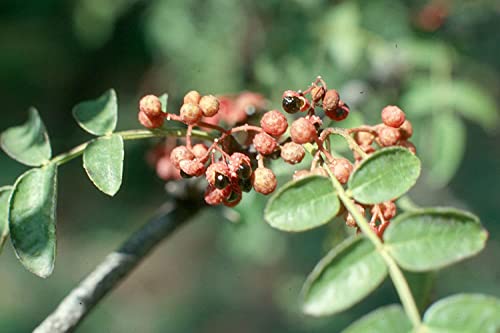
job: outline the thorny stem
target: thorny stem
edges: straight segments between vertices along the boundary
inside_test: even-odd
[[[402,272],[392,257],[387,251],[383,243],[371,228],[368,222],[356,207],[352,199],[347,194],[343,187],[328,168],[326,166],[325,168],[329,175],[332,183],[340,199],[345,207],[354,218],[365,236],[373,243],[376,249],[381,255],[387,265],[391,278],[402,303],[406,313],[415,328],[418,329],[422,324],[420,315],[417,306],[407,282]]]

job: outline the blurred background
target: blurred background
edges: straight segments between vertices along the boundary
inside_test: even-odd
[[[292,0],[288,1],[212,0],[76,0],[0,1],[0,131],[25,121],[29,105],[37,106],[45,122],[56,154],[90,138],[72,121],[71,108],[76,102],[96,97],[112,86],[118,91],[121,129],[138,128],[136,104],[142,94],[169,92],[169,109],[175,110],[185,92],[193,88],[205,93],[236,93],[245,89],[262,93],[278,109],[283,89],[305,89],[316,76],[321,74],[330,86],[338,89],[353,111],[347,124],[379,122],[380,109],[387,104],[401,105],[415,126],[415,142],[425,167],[419,184],[410,195],[420,205],[451,205],[470,210],[479,216],[491,235],[487,248],[481,255],[430,277],[412,276],[416,288],[430,289],[430,300],[458,292],[484,292],[500,297],[500,216],[499,207],[500,170],[498,106],[500,102],[500,2],[487,0],[465,1],[438,0],[422,1],[373,0],[363,1]],[[88,317],[77,332],[337,332],[367,311],[399,300],[389,282],[352,310],[320,320],[299,314],[300,285],[316,263],[343,235],[341,224],[334,222],[316,230],[299,234],[285,234],[271,229],[262,219],[265,198],[251,193],[236,210],[204,209],[195,219],[165,243]],[[114,200],[95,190],[76,160],[60,170],[58,214],[58,255],[54,274],[47,280],[36,278],[18,263],[9,244],[4,247],[0,264],[0,332],[29,332],[48,315],[77,282],[151,216],[168,197],[160,180],[144,158],[154,141],[127,142],[124,185]],[[12,184],[25,169],[2,153],[0,157],[0,185]],[[290,178],[290,171],[277,164],[281,185]]]

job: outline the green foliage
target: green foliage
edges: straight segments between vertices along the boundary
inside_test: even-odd
[[[10,200],[9,215],[9,225],[11,241],[17,256],[21,262],[28,270],[41,277],[46,278],[53,272],[56,247],[56,215],[57,179],[57,167],[54,163],[43,167],[29,170],[18,179],[14,186]]]
[[[8,219],[9,209],[8,209],[10,194],[11,196],[12,187],[8,186],[0,187],[0,252],[2,251],[4,243],[9,233],[8,223]]]
[[[336,216],[340,208],[340,204],[332,185],[329,179],[321,176],[310,176],[297,181],[292,181],[285,185],[273,195],[269,201],[265,210],[265,220],[273,227],[284,231],[295,232],[308,230],[322,225],[327,223]]]
[[[341,332],[344,333],[407,333],[411,332],[412,326],[402,307],[398,305],[389,305],[375,310],[361,318]]]
[[[113,135],[109,137],[100,137],[91,142],[85,149],[83,157],[83,165],[88,176],[97,188],[109,196],[114,196],[120,188],[122,181],[124,154],[124,147],[123,138],[119,135]]]
[[[348,183],[348,187],[351,192],[353,197],[359,202],[369,204],[376,204],[397,198],[408,191],[415,183],[420,173],[420,160],[405,148],[394,147],[380,150],[371,155],[365,160],[361,164],[353,173]]]
[[[23,125],[11,128],[2,133],[1,138],[1,148],[12,158],[21,163],[31,166],[39,166],[49,161],[52,155],[51,148],[48,135],[44,124],[40,117],[38,111],[34,108],[29,109],[29,120]]]
[[[94,135],[100,136],[112,133],[115,130],[117,122],[117,99],[115,89],[110,89],[96,99],[82,102],[77,105],[73,108],[73,116],[81,127],[86,131]]]
[[[347,309],[371,293],[387,276],[387,269],[381,256],[367,238],[355,237],[347,240],[330,251],[317,265],[309,276],[304,286],[304,298],[303,311],[307,314],[315,316],[330,315]]]
[[[394,220],[384,234],[385,246],[401,267],[411,271],[424,271],[438,269],[474,255],[485,247],[487,233],[480,224],[478,218],[471,214],[448,208],[434,208],[400,215]]]
[[[425,332],[434,333],[450,332],[485,333],[497,333],[500,329],[500,300],[494,297],[477,294],[459,294],[442,299],[431,306],[426,312],[424,316]]]
[[[167,110],[168,98],[168,94],[162,94],[159,98],[162,107],[161,108],[163,113],[167,113],[168,112]]]

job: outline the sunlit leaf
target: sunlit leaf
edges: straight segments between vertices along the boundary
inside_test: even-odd
[[[383,259],[369,240],[362,237],[354,237],[345,241],[330,251],[317,265],[306,281],[303,292],[304,298],[303,310],[306,314],[317,316],[330,315],[347,309],[364,298],[370,293],[383,281],[387,274],[387,269]]]
[[[10,200],[9,225],[11,241],[17,256],[21,262],[28,270],[41,277],[46,278],[53,272],[56,247],[56,223],[57,167],[53,163],[42,168],[32,169],[21,176],[14,186]]]
[[[355,199],[361,203],[370,204],[376,204],[397,198],[408,191],[415,183],[420,173],[421,165],[419,159],[408,150],[400,147],[393,147],[391,148],[382,149],[371,155],[361,163],[351,176],[348,183],[348,187]]]
[[[462,333],[498,333],[500,330],[500,300],[494,297],[478,294],[458,294],[441,300],[432,305],[427,311],[424,316],[425,332],[432,333],[458,332]]]
[[[82,102],[76,105],[73,109],[73,116],[81,127],[86,131],[92,134],[99,136],[112,133],[115,130],[117,122],[117,98],[116,93],[112,88],[96,99]]]
[[[34,107],[29,110],[29,118],[27,122],[19,126],[10,128],[3,132],[0,139],[2,149],[12,158],[24,164],[31,166],[39,166],[49,161],[52,155],[49,139],[45,126],[38,112]]]
[[[124,146],[122,137],[119,135],[111,135],[113,136],[99,138],[90,143],[85,149],[83,157],[84,167],[88,176],[97,188],[109,196],[114,196],[118,191],[121,185],[122,181],[124,154]]]
[[[404,268],[411,271],[422,271],[438,269],[474,255],[484,248],[488,234],[479,222],[478,218],[474,215],[450,208],[434,208],[403,214],[397,217],[390,225],[384,234],[385,246],[397,262]]]
[[[401,306],[397,305],[389,305],[375,310],[364,316],[342,331],[342,333],[410,333],[412,329],[412,325]]]
[[[328,222],[335,217],[339,210],[340,204],[333,186],[328,178],[319,176],[310,176],[297,181],[292,181],[285,185],[272,196],[268,203],[264,213],[266,221],[273,227],[285,231],[296,232],[308,230],[322,225]]]

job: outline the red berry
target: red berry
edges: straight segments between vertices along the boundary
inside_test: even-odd
[[[181,160],[179,164],[181,171],[190,176],[197,177],[202,175],[205,171],[205,165],[198,160],[194,159],[196,160]]]
[[[163,126],[164,120],[163,116],[153,117],[148,116],[147,114],[141,111],[138,114],[138,119],[142,126],[143,126],[149,129],[155,129],[160,127]]]
[[[384,147],[396,145],[399,140],[401,136],[399,129],[391,127],[385,125],[381,125],[378,129],[377,131],[380,144]]]
[[[357,224],[354,218],[350,213],[346,212],[345,220],[347,225],[350,227],[357,227]],[[356,207],[360,213],[364,216],[365,214],[365,208],[362,206],[358,204],[355,204]]]
[[[277,181],[275,176],[271,169],[262,167],[258,167],[254,172],[253,186],[256,192],[266,195],[272,193],[275,189],[277,185]]]
[[[161,102],[157,96],[153,95],[147,95],[143,97],[142,97],[139,103],[139,110],[144,113],[151,118],[153,118],[158,117],[162,115],[162,107]]]
[[[251,177],[252,173],[251,163],[250,158],[246,155],[238,152],[234,152],[231,156],[229,168],[231,173],[231,178],[242,179],[248,179]]]
[[[183,102],[185,104],[194,104],[196,105],[200,102],[201,96],[199,92],[195,90],[191,90],[193,91],[189,91],[184,97]]]
[[[193,160],[195,157],[193,153],[185,146],[177,146],[171,151],[170,158],[173,164],[176,168],[180,168],[180,162],[183,160]]]
[[[341,121],[345,119],[349,114],[350,110],[348,106],[344,104],[331,111],[325,111],[325,114],[330,118],[333,120],[337,121]]]
[[[360,145],[364,146],[368,146],[372,144],[374,139],[374,135],[368,132],[356,132],[354,136],[355,141]]]
[[[330,163],[330,169],[334,175],[341,184],[345,184],[348,180],[353,169],[353,165],[350,162],[350,161],[344,158],[338,158],[340,159],[335,159],[331,165]]]
[[[201,110],[199,106],[194,104],[188,104],[183,104],[180,110],[180,115],[183,122],[189,125],[191,125],[195,124],[200,120],[203,115]]]
[[[225,162],[217,162],[211,164],[207,169],[205,174],[207,180],[209,184],[216,187],[220,189],[228,186],[230,182],[229,177],[229,168]]]
[[[286,117],[277,110],[272,110],[265,113],[261,119],[260,124],[263,130],[270,135],[278,137],[285,133],[287,129],[288,125]]]
[[[159,178],[166,181],[171,180],[175,180],[180,178],[180,174],[178,169],[174,166],[172,162],[168,156],[164,156],[158,160],[156,164],[156,171]]]
[[[316,130],[313,124],[308,120],[304,118],[299,118],[292,123],[290,133],[293,142],[300,144],[303,144],[311,142],[316,138]]]
[[[254,137],[253,142],[256,150],[261,154],[265,156],[265,155],[269,155],[273,153],[277,146],[277,143],[275,139],[268,134],[266,133],[259,133]]]
[[[399,129],[401,134],[401,138],[402,140],[406,140],[410,138],[412,136],[413,132],[413,128],[411,123],[409,120],[405,120]]]
[[[300,145],[294,142],[289,142],[285,144],[284,144],[282,148],[281,149],[281,158],[286,162],[293,165],[301,162],[305,155],[305,149]]]
[[[201,159],[205,158],[208,151],[208,149],[206,145],[201,143],[197,144],[195,144],[192,148],[192,152],[196,158]]]
[[[325,112],[326,113],[330,112],[331,113],[335,111],[339,106],[340,97],[338,92],[334,89],[327,90],[323,98],[323,108]]]
[[[386,221],[391,219],[396,215],[397,209],[395,203],[391,201],[388,201],[378,205],[378,207],[379,207],[383,217]],[[372,214],[376,213],[375,212],[375,205],[373,209],[372,207]]]
[[[228,207],[234,207],[241,201],[242,197],[242,191],[236,186],[230,187],[231,189],[231,193],[224,199],[223,204]]]
[[[222,204],[225,199],[230,195],[231,191],[231,187],[227,187],[223,189],[218,189],[210,185],[206,189],[204,198],[206,203],[210,205],[217,205]]]
[[[385,107],[384,107],[381,113],[381,117],[384,124],[391,127],[395,128],[399,128],[404,122],[406,118],[405,119],[405,114],[399,107],[390,105]]]
[[[412,153],[415,155],[416,153],[416,149],[415,145],[411,142],[406,140],[403,140],[399,142],[399,146],[401,146],[407,149]]]
[[[219,101],[215,96],[211,95],[206,95],[201,98],[199,102],[199,105],[203,114],[203,116],[208,117],[212,117],[216,115],[218,113],[219,109]]]
[[[326,92],[324,87],[320,86],[315,86],[311,91],[311,96],[314,103],[318,103],[319,101],[323,100],[324,97]]]

